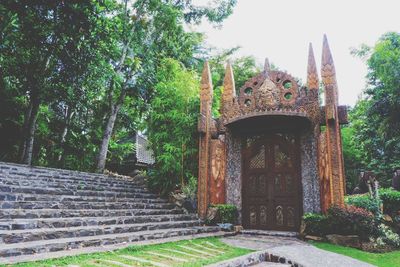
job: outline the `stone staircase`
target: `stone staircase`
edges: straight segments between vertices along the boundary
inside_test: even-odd
[[[50,258],[52,253],[75,250],[79,253],[83,248],[94,247],[103,248],[109,245],[192,235],[199,235],[218,232],[218,227],[203,227],[195,214],[186,214],[178,208],[148,191],[140,180],[123,177],[114,177],[105,175],[55,169],[38,168],[0,162],[0,263],[18,262],[18,258],[29,261],[29,254],[38,258]]]

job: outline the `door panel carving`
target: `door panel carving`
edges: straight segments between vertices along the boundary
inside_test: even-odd
[[[295,135],[279,133],[281,134],[269,134],[260,136],[245,138],[243,144],[243,223],[246,228],[276,230],[285,230],[294,231],[298,229],[300,223],[301,209],[300,162],[299,156],[298,141]]]

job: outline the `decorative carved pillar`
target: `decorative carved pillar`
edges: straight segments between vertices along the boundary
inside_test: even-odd
[[[211,140],[211,148],[210,152],[211,158],[211,170],[209,184],[209,188],[210,204],[225,204],[225,191],[226,155],[225,140],[224,135],[220,135],[218,139]]]
[[[200,218],[205,218],[207,211],[209,201],[208,190],[208,183],[210,175],[210,161],[209,157],[210,153],[211,134],[212,114],[212,102],[213,92],[211,76],[208,62],[205,62],[202,74],[201,82],[200,101],[200,116],[199,120],[198,129],[200,134],[199,139],[199,166],[198,189],[198,213]]]
[[[309,151],[309,160],[312,160],[312,166],[315,166],[312,173],[308,173],[307,176],[313,175],[312,183],[314,189],[312,193],[315,194],[312,199],[314,200],[315,206],[314,205],[315,211],[320,211],[322,205],[323,199],[322,191],[321,171],[320,163],[321,159],[321,154],[319,150],[321,146],[320,135],[320,123],[321,111],[319,100],[319,88],[320,86],[316,63],[313,50],[312,44],[310,42],[309,47],[308,55],[307,76],[307,87],[309,90],[307,96],[309,100],[309,114],[311,118],[312,122],[312,137],[310,137],[312,144],[308,144],[309,148],[305,145],[302,149]]]
[[[323,83],[325,91],[325,119],[326,123],[325,140],[326,149],[325,153],[327,154],[325,170],[330,187],[330,196],[324,196],[325,202],[323,205],[322,210],[324,211],[333,204],[340,205],[340,206],[344,205],[345,184],[343,156],[342,152],[341,135],[338,112],[338,89],[334,64],[330,49],[328,43],[326,35],[324,35],[322,56],[321,73]],[[328,194],[329,192],[323,192],[324,194]]]

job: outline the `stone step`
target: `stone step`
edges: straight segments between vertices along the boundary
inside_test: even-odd
[[[121,233],[130,233],[134,232],[156,230],[160,229],[183,228],[201,225],[199,220],[190,220],[188,221],[179,221],[157,222],[117,225],[81,226],[77,227],[59,228],[55,228],[16,230],[0,230],[0,243],[7,244],[29,242],[45,240],[79,237],[102,235],[107,235]]]
[[[62,188],[68,190],[78,190],[101,191],[106,191],[104,190],[119,192],[139,192],[137,193],[144,192],[142,193],[150,192],[146,188],[142,186],[132,185],[130,184],[114,186],[110,186],[106,184],[97,184],[75,183],[68,183],[63,181],[61,182],[56,182],[37,180],[11,180],[0,177],[0,185],[3,186],[26,187],[41,188],[45,187],[46,188],[51,188],[55,189]]]
[[[0,188],[0,192],[7,193],[17,193],[38,194],[61,195],[89,196],[102,197],[116,197],[139,198],[158,198],[158,196],[154,194],[150,193],[130,193],[129,191],[125,192],[105,191],[76,190],[67,190],[60,188],[55,189],[51,188],[44,188],[26,187],[18,186],[20,187],[12,186],[6,186],[2,185]]]
[[[175,205],[171,203],[145,203],[123,202],[91,202],[69,201],[61,202],[53,201],[55,202],[43,201],[2,201],[0,204],[0,209],[4,210],[7,209],[77,209],[75,210],[84,209],[143,209],[171,209],[175,207]]]
[[[4,193],[0,192],[0,201],[57,201],[61,202],[70,201],[93,202],[125,202],[125,201],[129,202],[152,203],[165,203],[169,202],[165,199],[157,198],[127,198],[117,196],[115,197],[99,197],[85,196],[63,195],[36,194],[12,193]]]
[[[62,218],[85,217],[111,217],[130,216],[134,216],[149,215],[147,216],[170,214],[168,215],[177,214],[181,214],[184,212],[180,209],[174,208],[176,209],[121,209],[117,210],[91,209],[87,210],[83,209],[78,210],[72,209],[35,209],[37,210],[29,209],[6,209],[0,210],[0,216],[1,220],[20,219],[47,218]]]
[[[220,229],[217,227],[202,227],[198,226],[196,227],[178,228],[157,230],[143,231],[131,233],[124,233],[104,235],[80,237],[78,238],[67,238],[18,243],[1,245],[0,250],[0,263],[7,263],[7,257],[14,257],[22,255],[31,255],[39,253],[43,253],[74,249],[97,246],[104,246],[116,244],[133,242],[158,239],[172,237],[216,232]],[[5,257],[2,260],[1,257]]]
[[[20,219],[6,220],[0,220],[0,230],[14,230],[35,229],[39,228],[43,229],[50,228],[63,228],[68,227],[91,226],[118,225],[141,223],[143,223],[173,221],[192,220],[197,220],[197,215],[193,214],[175,214],[171,215],[167,214],[161,215],[130,216],[108,217],[83,217],[61,218]]]
[[[272,262],[263,262],[253,265],[250,266],[254,267],[290,267],[293,265],[289,264],[285,264]]]
[[[0,177],[9,177],[17,179],[21,179],[32,178],[45,180],[48,179],[54,179],[62,181],[69,180],[79,182],[85,181],[85,182],[122,184],[120,185],[129,184],[140,184],[143,182],[139,179],[137,179],[130,177],[117,177],[103,174],[99,174],[83,172],[67,170],[49,168],[35,167],[31,167],[26,165],[16,164],[10,163],[0,162]]]

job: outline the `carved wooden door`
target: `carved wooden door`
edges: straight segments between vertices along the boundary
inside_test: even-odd
[[[245,228],[250,229],[280,230],[287,231],[299,231],[300,217],[302,212],[299,149],[298,141],[295,135],[289,134],[270,134],[256,137],[247,138],[243,145],[243,224]]]

